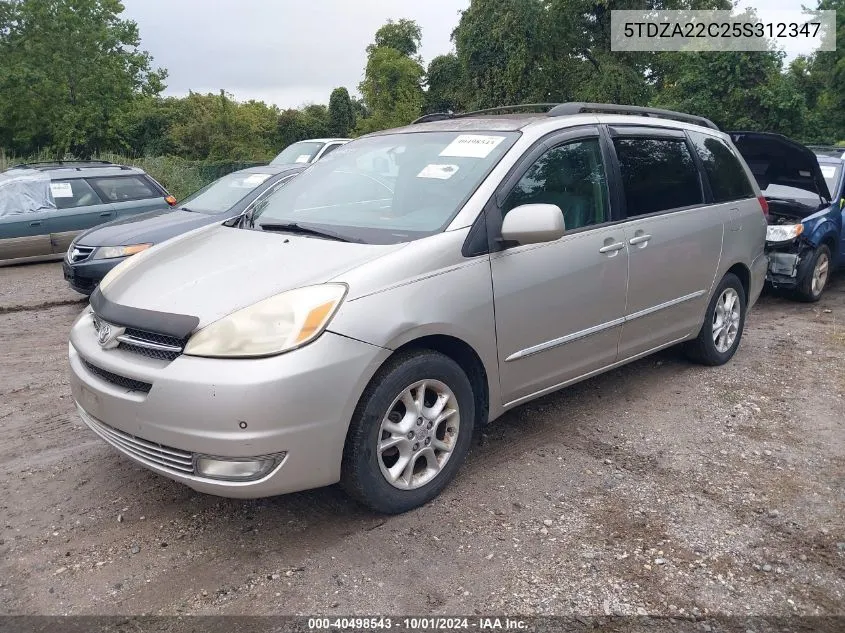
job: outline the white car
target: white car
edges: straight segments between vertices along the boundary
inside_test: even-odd
[[[304,140],[290,145],[274,158],[271,165],[294,164],[308,164],[316,162],[351,140],[346,138],[329,138],[325,139],[316,139]]]

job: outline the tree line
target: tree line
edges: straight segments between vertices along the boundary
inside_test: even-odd
[[[374,34],[357,97],[343,86],[333,90],[327,103],[286,110],[260,101],[239,102],[227,93],[164,97],[167,75],[140,46],[138,25],[122,16],[124,8],[119,0],[0,0],[0,151],[21,157],[41,152],[82,157],[109,151],[140,156],[175,156],[195,160],[266,160],[297,139],[331,136],[354,136],[407,123],[424,113],[468,110],[530,102],[590,101],[665,107],[708,117],[724,128],[775,131],[810,143],[845,141],[845,57],[837,51],[799,57],[787,64],[781,52],[614,53],[610,45],[610,9],[731,9],[731,0],[472,0],[453,31],[454,51],[425,63],[419,53],[423,34],[413,20],[389,21]],[[837,9],[837,40],[845,43],[845,0],[818,0],[818,9]]]

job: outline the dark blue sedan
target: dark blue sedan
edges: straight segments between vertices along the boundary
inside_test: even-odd
[[[75,291],[89,295],[109,271],[128,257],[170,238],[204,226],[225,221],[245,213],[265,196],[284,184],[304,169],[306,165],[269,165],[245,169],[224,176],[182,201],[176,208],[161,210],[105,224],[80,234],[71,244],[63,262],[64,277]]]

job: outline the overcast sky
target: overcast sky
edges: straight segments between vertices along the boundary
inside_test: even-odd
[[[355,94],[366,63],[365,47],[372,42],[376,30],[389,19],[411,18],[422,27],[422,54],[426,62],[453,49],[450,37],[468,0],[269,0],[123,0],[126,9],[125,16],[138,22],[142,39],[142,47],[153,55],[155,65],[169,70],[167,95],[181,96],[192,90],[198,92],[218,92],[222,87],[240,100],[258,99],[284,107],[297,107],[307,103],[327,103],[332,88],[344,86]],[[799,9],[802,3],[815,4],[812,0],[742,0],[739,5],[775,9]]]
[[[422,27],[422,54],[426,61],[452,50],[450,36],[469,0],[250,0],[123,0],[126,10],[124,15],[138,23],[144,49],[154,56],[154,65],[169,69],[167,95],[184,95],[190,90],[197,92],[218,92],[222,87],[240,100],[256,99],[286,107],[297,107],[306,103],[327,103],[332,89],[342,85],[354,93],[361,80],[366,62],[365,48],[373,41],[375,31],[389,19],[411,18]]]

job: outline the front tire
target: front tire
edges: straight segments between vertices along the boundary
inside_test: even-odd
[[[746,297],[744,287],[738,278],[733,273],[727,273],[716,289],[707,310],[704,323],[696,339],[688,344],[686,350],[689,357],[696,362],[710,366],[718,366],[727,363],[734,355],[740,343],[744,328],[746,312]]]
[[[807,302],[816,302],[820,300],[829,279],[831,264],[831,253],[829,247],[823,244],[816,249],[810,262],[807,273],[804,279],[796,290],[796,296],[799,300]]]
[[[395,355],[380,369],[363,394],[351,422],[344,449],[340,483],[350,496],[379,513],[398,514],[422,505],[437,496],[454,476],[469,451],[475,416],[473,390],[469,380],[460,366],[447,356],[430,350],[414,350]]]

